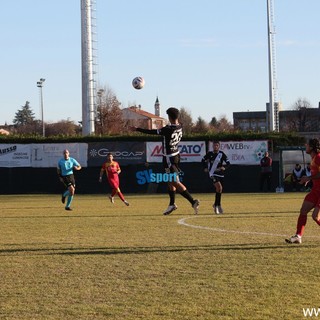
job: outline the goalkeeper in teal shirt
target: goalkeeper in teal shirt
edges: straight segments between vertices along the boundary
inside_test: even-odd
[[[57,170],[60,180],[67,188],[67,189],[62,195],[62,196],[61,200],[64,205],[66,198],[67,197],[68,197],[67,202],[65,208],[65,210],[71,211],[72,210],[70,206],[73,199],[73,197],[75,193],[75,180],[73,172],[73,170],[80,170],[81,166],[76,159],[70,157],[69,152],[66,148],[63,152],[64,157],[63,158],[59,160]]]

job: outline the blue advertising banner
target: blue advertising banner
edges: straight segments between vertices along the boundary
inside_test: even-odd
[[[112,153],[115,161],[119,162],[120,165],[137,164],[146,162],[145,142],[131,142],[115,141],[113,142],[104,142],[88,143],[88,158],[87,163],[88,167],[99,167],[105,162],[108,153]]]

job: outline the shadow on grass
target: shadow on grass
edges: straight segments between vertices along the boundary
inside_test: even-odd
[[[285,211],[269,212],[265,211],[255,212],[228,212],[221,215],[217,215],[210,212],[203,213],[197,214],[199,215],[189,214],[187,212],[175,213],[170,215],[164,216],[161,212],[157,212],[152,214],[129,213],[109,214],[96,214],[92,215],[82,214],[77,214],[75,210],[72,214],[50,215],[51,216],[45,215],[46,216],[41,215],[19,216],[16,215],[12,216],[4,216],[0,219],[60,219],[73,218],[77,219],[88,218],[109,218],[130,217],[128,218],[137,217],[157,217],[165,219],[169,219],[172,217],[184,217],[188,215],[188,217],[210,217],[222,219],[222,218],[231,219],[238,219],[240,214],[242,219],[247,218],[251,218],[255,216],[260,218],[265,217],[276,217],[282,214],[287,214],[294,215],[298,216],[298,213],[291,210]],[[242,217],[246,215],[249,217]]]
[[[260,244],[256,244],[218,245],[192,246],[175,246],[153,247],[121,247],[117,248],[99,247],[77,248],[27,248],[5,249],[0,249],[0,256],[25,255],[35,254],[38,255],[101,255],[135,254],[162,253],[171,253],[193,251],[241,251],[264,250],[272,250],[276,249],[289,250],[299,250],[310,249],[319,247],[318,243],[298,245],[282,244],[277,245],[273,244]]]

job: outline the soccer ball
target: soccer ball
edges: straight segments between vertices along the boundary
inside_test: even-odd
[[[139,90],[143,88],[145,84],[145,82],[143,78],[144,77],[136,77],[132,80],[132,84],[135,89]]]

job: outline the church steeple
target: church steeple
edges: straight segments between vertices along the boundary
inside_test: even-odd
[[[155,107],[155,115],[160,117],[160,112],[161,114],[160,109],[160,105],[159,101],[158,96],[157,96],[154,107]]]

